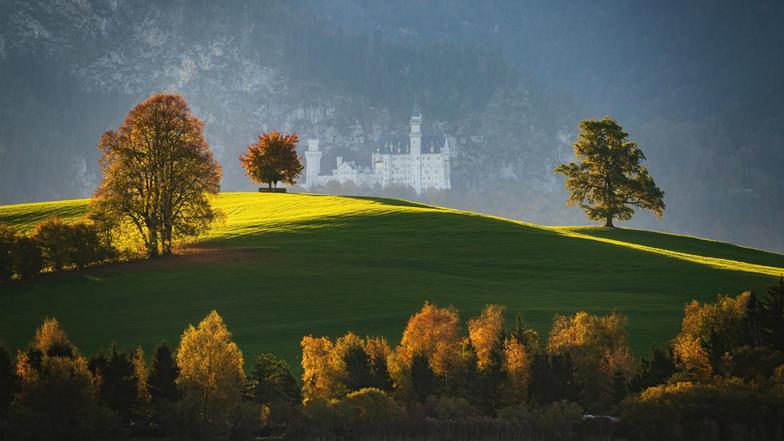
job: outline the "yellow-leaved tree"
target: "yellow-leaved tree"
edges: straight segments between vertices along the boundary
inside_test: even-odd
[[[598,316],[582,311],[572,316],[556,315],[547,344],[548,353],[556,355],[568,353],[575,365],[578,381],[587,386],[585,392],[591,401],[611,400],[619,391],[613,391],[613,381],[623,384],[628,380],[633,370],[633,360],[626,328],[627,320],[626,316],[614,312],[605,316]]]
[[[503,307],[499,305],[487,305],[482,312],[480,316],[469,320],[468,324],[469,338],[476,352],[477,360],[477,370],[482,371],[490,367],[496,360],[493,359],[493,352],[501,347],[502,343],[504,328]]]
[[[344,396],[346,391],[344,383],[345,375],[345,365],[342,359],[335,351],[333,342],[328,337],[321,337],[305,336],[301,341],[302,354],[303,382],[303,396],[306,400],[321,399],[329,399]]]
[[[701,304],[695,300],[685,306],[681,331],[673,341],[673,350],[677,366],[690,378],[696,380],[704,380],[715,374],[726,374],[731,362],[731,355],[736,349],[744,344],[745,322],[747,315],[747,306],[751,298],[751,292],[746,292],[735,297],[719,296],[715,303]]]
[[[217,438],[224,437],[231,428],[231,417],[240,404],[246,380],[243,365],[244,361],[242,352],[231,339],[231,335],[219,314],[213,310],[195,328],[191,325],[185,330],[181,338],[176,357],[179,375],[176,381],[182,395],[180,414],[188,424],[187,430]]]

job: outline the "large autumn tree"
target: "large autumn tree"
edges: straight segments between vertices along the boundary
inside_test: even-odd
[[[208,197],[217,193],[220,187],[221,168],[214,159],[203,134],[204,123],[193,115],[185,99],[177,94],[155,94],[131,110],[118,130],[104,133],[98,146],[102,156],[103,181],[94,196],[92,207],[94,215],[102,219],[111,219],[115,225],[128,225],[140,234],[149,257],[171,253],[173,240],[179,237],[195,236],[206,230],[216,216]]]
[[[605,226],[613,228],[613,219],[630,220],[634,212],[634,207],[653,211],[659,219],[663,216],[665,205],[663,199],[664,193],[655,183],[642,161],[647,159],[635,141],[630,139],[620,124],[610,117],[599,120],[584,120],[580,122],[578,138],[573,147],[578,162],[563,163],[554,170],[566,177],[566,187],[570,194],[567,205],[581,207],[589,219],[605,221]]]
[[[296,179],[303,170],[303,166],[296,152],[296,145],[299,139],[297,134],[284,135],[277,131],[259,135],[257,143],[248,145],[246,152],[240,156],[240,162],[246,171],[246,175],[253,181],[259,183],[266,183],[271,188],[281,182],[291,185],[296,184]]]

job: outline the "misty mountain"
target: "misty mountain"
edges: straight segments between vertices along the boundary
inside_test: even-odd
[[[774,249],[783,249],[784,183],[780,170],[784,160],[784,58],[781,54],[783,8],[773,1],[747,5],[732,2],[700,3],[563,2],[366,0],[228,1],[0,0],[0,203],[90,196],[99,179],[96,144],[103,131],[116,128],[130,108],[154,92],[171,91],[183,94],[207,127],[206,136],[224,168],[224,190],[252,190],[236,158],[260,131],[277,129],[320,138],[325,154],[322,167],[330,170],[337,155],[366,165],[377,138],[405,134],[414,100],[423,108],[425,132],[444,133],[454,140],[453,191],[442,203],[541,223],[564,224],[586,222],[579,211],[564,208],[563,181],[551,172],[559,162],[570,159],[577,121],[609,114],[617,118],[646,151],[651,172],[666,193],[667,210],[663,223],[640,214],[630,225],[701,235]]]

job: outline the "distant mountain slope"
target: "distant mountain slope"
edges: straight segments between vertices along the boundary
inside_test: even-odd
[[[774,277],[756,272],[748,263],[774,265],[784,257],[726,244],[676,236],[642,232],[646,244],[694,254],[692,260],[667,256],[622,244],[606,243],[591,239],[589,230],[577,237],[566,231],[461,211],[386,199],[289,194],[223,193],[215,201],[226,214],[226,222],[182,255],[158,260],[109,265],[76,272],[44,275],[36,280],[0,285],[0,339],[15,348],[26,343],[43,317],[54,316],[61,320],[77,344],[88,352],[116,341],[125,346],[144,345],[148,348],[164,338],[174,343],[187,323],[194,323],[214,307],[223,315],[248,357],[261,352],[275,352],[298,364],[298,340],[305,334],[337,335],[350,329],[359,334],[381,334],[396,343],[408,317],[426,300],[459,308],[465,320],[488,303],[505,304],[510,318],[519,311],[545,336],[553,315],[582,309],[602,313],[616,310],[629,315],[634,350],[641,354],[650,344],[670,339],[680,326],[682,306],[691,299],[710,300],[718,293],[735,294],[747,289],[763,289]],[[10,222],[27,231],[44,214],[56,214],[73,221],[84,214],[85,200],[0,207],[0,222]],[[736,265],[732,271],[701,263],[700,256],[728,257],[730,248]],[[619,231],[614,239],[640,242],[633,231]]]
[[[155,91],[181,92],[206,124],[206,137],[224,168],[224,190],[250,190],[237,160],[238,153],[262,130],[279,129],[322,139],[324,171],[333,168],[336,155],[367,166],[378,136],[403,134],[415,98],[424,110],[424,132],[447,134],[454,139],[453,190],[445,205],[544,223],[586,223],[579,211],[565,209],[563,181],[551,171],[558,162],[571,158],[570,146],[580,119],[612,115],[620,120],[646,153],[651,173],[665,192],[668,210],[662,224],[647,216],[636,216],[629,227],[663,229],[784,251],[784,233],[778,224],[784,216],[784,183],[779,171],[784,159],[784,57],[779,56],[784,7],[781,1],[656,2],[612,0],[602,2],[489,0],[480,3],[448,0],[306,0],[228,1],[0,0],[0,203],[88,197],[100,178],[95,146],[103,131],[116,127],[131,107]]]

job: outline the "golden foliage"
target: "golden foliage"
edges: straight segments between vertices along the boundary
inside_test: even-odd
[[[484,309],[479,317],[471,319],[468,323],[469,338],[475,349],[477,357],[477,367],[480,371],[489,367],[492,363],[492,351],[502,343],[501,340],[504,327],[503,307],[498,305],[487,305]]]
[[[203,233],[215,219],[217,214],[211,207],[208,195],[215,195],[220,189],[221,167],[214,159],[203,134],[204,123],[191,114],[191,110],[183,97],[175,94],[155,94],[131,110],[118,130],[104,133],[98,147],[102,155],[100,163],[103,171],[103,179],[93,198],[91,209],[98,220],[123,227],[132,226],[138,233],[150,256],[171,253],[173,240]]]
[[[177,350],[176,359],[179,375],[176,381],[185,398],[208,420],[218,425],[227,425],[231,414],[240,403],[242,392],[245,385],[244,363],[243,354],[231,339],[231,335],[219,314],[213,310],[194,328],[191,324],[183,333]]]
[[[606,316],[597,316],[581,311],[570,317],[557,315],[554,321],[547,344],[547,351],[552,354],[570,353],[574,361],[588,372],[592,371],[604,374],[608,379],[616,372],[621,372],[628,378],[633,369],[633,360],[628,342],[628,335],[626,330],[627,318],[615,312]]]
[[[302,352],[303,384],[303,395],[305,399],[312,399],[319,398],[328,399],[343,395],[346,390],[342,380],[345,373],[345,367],[342,357],[337,354],[334,343],[327,337],[321,337],[305,336],[301,341]],[[350,337],[342,342],[343,346],[347,345],[352,338]]]
[[[33,347],[43,353],[47,353],[53,350],[63,351],[61,350],[71,351],[75,349],[69,340],[65,332],[60,325],[59,320],[52,318],[46,318],[41,326],[36,330],[33,345]]]
[[[512,336],[505,339],[503,346],[504,352],[504,369],[506,372],[513,390],[512,395],[516,397],[524,397],[527,393],[527,386],[530,378],[529,361],[529,357],[524,343],[519,341],[516,337]]]
[[[137,382],[137,396],[141,405],[145,406],[151,402],[151,396],[148,384],[149,374],[149,370],[145,361],[144,354],[144,350],[140,345],[134,352],[132,362],[134,369],[134,376]]]
[[[747,306],[751,296],[751,292],[744,292],[736,297],[718,296],[716,303],[701,304],[694,300],[685,306],[681,332],[675,337],[673,346],[675,358],[678,367],[696,379],[706,379],[713,374],[709,353],[706,346],[711,339],[718,339],[725,345],[727,350],[741,344],[743,337]]]
[[[365,342],[365,351],[369,358],[371,366],[375,368],[378,368],[380,362],[386,362],[386,360],[392,352],[390,346],[384,337],[366,337]]]
[[[397,349],[404,362],[409,366],[415,354],[422,353],[428,356],[432,370],[436,375],[446,376],[451,367],[458,363],[461,358],[459,353],[461,340],[459,315],[454,308],[439,308],[435,305],[426,302],[421,310],[410,318],[402,337],[401,342]]]

